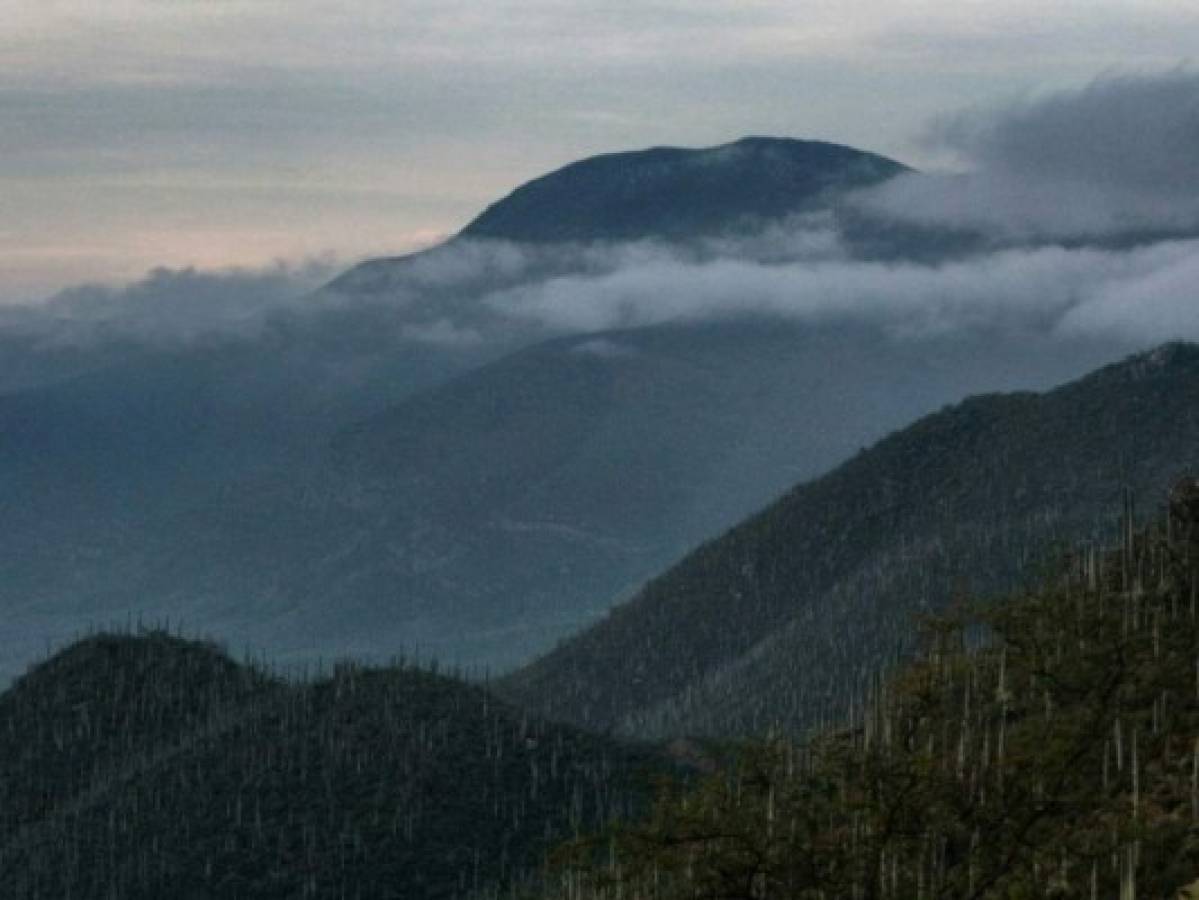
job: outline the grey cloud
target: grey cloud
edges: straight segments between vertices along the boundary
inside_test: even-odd
[[[782,221],[770,222],[755,232],[720,235],[703,239],[697,249],[700,254],[713,258],[731,257],[763,263],[775,263],[801,260],[808,261],[847,259],[848,251],[842,240],[834,214],[830,210],[793,215]]]
[[[1106,76],[1084,88],[993,109],[969,111],[938,119],[926,137],[931,148],[956,155],[971,168],[965,175],[907,175],[859,198],[866,208],[896,219],[979,230],[1003,240],[1083,239],[1165,232],[1193,233],[1199,229],[1199,73],[1181,69],[1162,75]]]
[[[1181,189],[1192,189],[1199,181],[1199,74],[1181,70],[1158,76],[1102,76],[1080,91],[1059,94],[990,112],[965,112],[943,118],[930,128],[929,142],[955,151],[986,168],[1067,181],[1078,180],[1089,184],[1168,193]]]
[[[606,273],[639,256],[636,248],[524,248],[510,243],[457,241],[402,260],[382,260],[354,269],[337,283],[341,289],[322,289],[340,268],[330,257],[295,263],[279,262],[264,268],[204,269],[157,267],[140,279],[124,285],[84,284],[62,290],[47,300],[29,304],[0,305],[0,337],[18,337],[27,344],[48,347],[82,346],[121,342],[160,347],[233,339],[253,339],[278,328],[294,336],[297,330],[352,335],[375,348],[382,342],[422,344],[461,348],[477,345],[513,327],[476,301],[488,287],[524,283],[566,265]]]
[[[603,359],[613,359],[635,355],[638,351],[633,347],[606,337],[597,337],[581,341],[573,346],[569,352],[580,355],[597,357]]]
[[[1199,272],[1199,241],[1165,243],[1130,251],[1053,247],[1012,249],[934,265],[825,260],[764,264],[743,259],[723,258],[698,261],[663,251],[654,258],[601,275],[567,275],[494,293],[483,302],[504,314],[532,320],[561,332],[598,331],[684,321],[714,320],[751,315],[783,318],[812,324],[853,323],[876,326],[898,337],[919,337],[955,331],[1025,330],[1066,335],[1089,334],[1140,339],[1151,331],[1153,338],[1199,336],[1199,311],[1185,303],[1185,284]],[[1164,303],[1172,313],[1149,329],[1139,320],[1155,314]]]
[[[432,322],[406,325],[401,328],[401,334],[405,339],[420,343],[444,347],[471,347],[484,343],[484,337],[478,330],[468,327],[460,327],[446,317]]]
[[[11,309],[1,322],[52,345],[86,344],[111,340],[164,344],[186,344],[211,338],[252,336],[261,330],[271,315],[291,307],[328,277],[332,264],[327,261],[311,261],[297,265],[282,263],[260,270],[233,269],[208,273],[194,269],[154,269],[142,279],[124,286],[84,285],[64,290],[44,303],[22,309]]]
[[[536,263],[536,248],[525,248],[517,244],[505,241],[475,241],[463,240],[444,245],[431,251],[413,256],[403,273],[405,287],[409,290],[469,290],[487,282],[506,281],[524,277]]]
[[[1165,247],[1156,253],[1158,264],[1137,276],[1106,284],[1093,294],[1088,301],[1072,308],[1063,318],[1059,329],[1066,334],[1088,336],[1116,336],[1130,338],[1140,343],[1151,344],[1180,339],[1199,340],[1199,246],[1190,245],[1190,253],[1182,247]]]
[[[501,240],[456,239],[405,259],[370,261],[334,281],[331,293],[404,308],[410,316],[431,323],[449,314],[470,316],[498,309],[495,305],[477,302],[482,296],[510,289],[518,290],[557,279],[580,279],[588,283],[629,270],[646,270],[666,259],[683,265],[734,258],[748,264],[843,259],[848,254],[829,214],[799,216],[770,225],[756,232],[719,235],[680,244],[649,239],[626,242],[568,242],[548,244],[522,244]]]
[[[159,344],[259,335],[273,323],[285,322],[322,333],[365,336],[372,350],[408,343],[457,350],[511,347],[552,334],[588,334],[616,329],[755,316],[806,323],[866,325],[903,340],[952,333],[1020,333],[1123,340],[1131,343],[1199,337],[1199,311],[1191,285],[1199,283],[1199,240],[1161,242],[1132,249],[1053,246],[1015,247],[932,264],[860,260],[849,256],[829,218],[800,218],[762,231],[678,246],[654,242],[528,247],[493,241],[456,241],[402,262],[368,264],[339,282],[340,289],[309,293],[329,272],[324,264],[214,273],[160,269],[126,288],[83,287],[70,290],[31,310],[0,310],[0,331],[38,332],[44,344],[122,339]],[[583,339],[575,348],[580,353],[615,355],[620,348]]]

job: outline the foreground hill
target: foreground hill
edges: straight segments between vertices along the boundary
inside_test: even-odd
[[[1195,661],[1199,646],[1199,484],[1191,480],[1172,493],[1170,518],[1137,535],[1129,527],[1112,552],[1084,548],[1023,594],[928,621],[921,652],[902,670],[855,699],[849,723],[801,745],[777,739],[750,745],[735,765],[690,789],[663,792],[650,818],[578,845],[554,895],[572,900],[719,897],[856,898],[1192,898],[1199,885],[1199,798]]]
[[[725,536],[704,545],[598,624],[503,682],[505,694],[554,718],[637,734],[760,732],[774,726],[801,731],[818,722],[839,717],[851,696],[910,645],[912,613],[940,607],[957,592],[1006,590],[1026,576],[1052,540],[1078,541],[1108,535],[1122,505],[1115,485],[1128,485],[1140,497],[1156,497],[1179,474],[1199,467],[1199,346],[1176,344],[1125,361],[1048,393],[980,396],[924,419],[886,439],[816,481],[802,485]]]
[[[405,666],[374,670],[342,666],[333,677],[302,685],[288,685],[231,661],[213,647],[154,633],[138,637],[100,636],[87,639],[31,670],[0,697],[0,893],[10,898],[115,897],[453,897],[500,887],[533,870],[553,843],[631,811],[639,801],[637,779],[652,761],[648,754],[530,718],[473,686]]]

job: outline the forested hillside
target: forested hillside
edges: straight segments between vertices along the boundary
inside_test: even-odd
[[[1128,485],[1139,498],[1159,497],[1176,476],[1199,465],[1199,346],[1175,344],[1129,359],[1051,392],[980,396],[918,421],[815,481],[800,486],[755,517],[703,546],[596,625],[502,683],[505,694],[556,719],[643,735],[760,733],[777,726],[797,733],[842,714],[851,696],[911,646],[912,613],[939,608],[957,593],[1001,592],[1033,573],[1053,541],[1075,542],[1110,536],[1121,508],[1120,485]]]
[[[212,646],[151,633],[88,638],[28,672],[0,700],[0,895],[9,898],[121,897],[130,898],[460,897],[518,882],[561,840],[635,812],[642,800],[643,775],[661,764],[649,753],[531,718],[476,687],[406,665],[374,670],[342,665],[331,677],[305,684],[287,684],[232,661]]]
[[[775,738],[749,744],[735,763],[690,788],[664,787],[649,819],[574,845],[563,857],[552,895],[573,900],[718,897],[735,898],[1096,898],[1174,897],[1199,874],[1199,687],[1195,677],[1199,646],[1199,483],[1189,479],[1174,492],[1168,519],[1136,534],[1126,519],[1121,543],[1108,553],[1081,547],[1033,589],[995,604],[969,605],[925,622],[921,652],[906,668],[855,698],[848,723],[802,744]]]
[[[916,423],[702,549],[603,624],[501,686],[512,697],[532,688],[548,713],[666,737],[706,731],[723,741],[674,743],[692,774],[673,779],[667,755],[528,713],[476,686],[403,663],[379,670],[341,664],[330,677],[288,683],[205,644],[157,633],[91,636],[32,669],[0,697],[0,895],[7,897],[474,897],[533,890],[572,900],[666,900],[677,897],[945,898],[1170,896],[1199,870],[1199,687],[1199,482],[1179,481],[1166,518],[1138,533],[1133,496],[1158,497],[1193,460],[1199,441],[1199,347],[1170,344],[1050,393],[980,397]],[[912,614],[933,612],[954,598],[969,599],[946,615],[926,615],[919,642]],[[1004,601],[987,598],[1019,575],[1025,588]],[[728,739],[753,730],[769,737],[741,744]],[[661,788],[651,809],[648,783],[656,775]]]

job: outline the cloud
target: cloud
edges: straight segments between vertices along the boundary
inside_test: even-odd
[[[160,269],[123,288],[88,286],[66,290],[42,306],[0,312],[0,332],[34,334],[45,344],[128,341],[165,345],[273,334],[323,334],[344,354],[390,352],[405,343],[457,351],[496,352],[554,334],[588,335],[616,329],[750,317],[783,319],[804,324],[865,326],[902,340],[959,332],[1055,335],[1068,339],[1091,338],[1132,343],[1199,337],[1199,311],[1190,285],[1199,283],[1199,240],[1162,241],[1132,248],[1053,245],[1013,246],[933,263],[857,259],[842,239],[834,216],[818,214],[775,223],[758,232],[676,244],[653,241],[523,246],[501,241],[456,241],[404,259],[366,263],[335,282],[335,289],[311,292],[331,272],[327,263],[210,272]],[[614,346],[582,341],[577,352],[612,355]]]
[[[661,248],[657,256],[598,275],[566,275],[493,293],[482,302],[505,315],[528,319],[560,332],[595,332],[683,321],[708,321],[748,316],[773,317],[815,325],[844,323],[877,327],[896,337],[914,338],[956,331],[1016,331],[1131,338],[1199,337],[1199,309],[1187,287],[1199,273],[1199,241],[1177,241],[1127,251],[1053,246],[1010,249],[932,265],[828,259],[768,264],[740,258],[696,259]]]
[[[1079,304],[1068,311],[1058,327],[1061,332],[1070,335],[1095,336],[1120,336],[1145,344],[1153,344],[1178,339],[1199,340],[1199,248],[1190,244],[1190,252],[1183,252],[1183,247],[1161,248],[1156,265],[1134,276],[1102,285],[1085,303]]]
[[[109,341],[129,341],[151,344],[188,344],[216,338],[249,337],[259,333],[273,313],[292,308],[331,274],[332,262],[315,260],[296,265],[281,262],[263,269],[233,269],[214,271],[156,268],[141,279],[120,287],[89,284],[70,288],[35,306],[8,309],[0,324],[59,347]]]
[[[633,347],[606,337],[597,337],[581,341],[571,347],[570,352],[578,355],[595,357],[603,359],[614,359],[636,355],[638,351]]]
[[[1073,240],[1199,231],[1199,73],[1183,69],[1163,74],[1104,76],[1080,90],[1059,93],[991,109],[973,110],[936,119],[925,137],[930,148],[955,156],[970,168],[964,175],[906,175],[860,197],[865,208],[893,219],[981,231],[1000,240]]]
[[[770,224],[758,232],[712,236],[689,242],[671,243],[651,239],[625,242],[573,242],[522,244],[494,239],[458,239],[405,258],[370,261],[338,277],[327,292],[331,298],[403,309],[407,323],[425,326],[455,322],[477,328],[481,317],[512,319],[500,305],[480,302],[480,298],[508,290],[522,291],[544,283],[570,284],[573,278],[590,285],[624,271],[643,271],[666,259],[683,266],[722,259],[735,259],[749,264],[846,258],[847,252],[829,214],[799,216]]]
[[[1196,186],[1199,176],[1199,73],[1180,70],[1157,76],[1105,76],[1079,91],[1057,94],[990,113],[967,112],[943,118],[931,128],[930,140],[978,162],[985,168],[1090,184],[1165,193]]]
[[[414,342],[444,347],[471,347],[483,343],[484,337],[477,329],[459,327],[448,319],[442,318],[429,323],[405,325],[401,329],[401,336]]]

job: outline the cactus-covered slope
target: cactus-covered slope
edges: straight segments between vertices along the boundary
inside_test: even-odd
[[[1175,491],[1168,519],[1137,535],[1128,527],[1112,551],[1082,548],[1026,593],[929,620],[922,650],[906,668],[854,699],[850,723],[802,745],[776,740],[751,745],[737,763],[689,790],[665,792],[648,820],[604,837],[599,855],[584,841],[575,850],[583,869],[563,871],[561,897],[639,900],[702,897],[877,898],[1089,898],[1178,897],[1199,871],[1199,694],[1195,678],[1199,638],[1199,486],[1192,480]]]
[[[847,697],[886,660],[910,646],[912,613],[938,606],[960,591],[992,592],[1016,584],[1053,540],[1075,541],[1105,535],[1119,511],[1119,487],[1128,484],[1139,497],[1157,497],[1174,477],[1199,465],[1199,346],[1175,344],[1126,360],[1049,393],[982,396],[943,410],[885,439],[818,480],[804,484],[724,536],[705,544],[595,626],[508,679],[502,686],[507,695],[556,718],[645,735],[758,733],[774,725],[798,731],[843,711]]]
[[[492,698],[481,688],[406,666],[369,670],[344,665],[330,678],[304,684],[286,684],[233,662],[210,646],[156,634],[89,638],[36,668],[0,696],[0,895],[9,898],[118,897],[449,897],[496,889],[536,868],[548,846],[629,811],[640,797],[636,783],[653,759],[646,753],[531,718]]]

